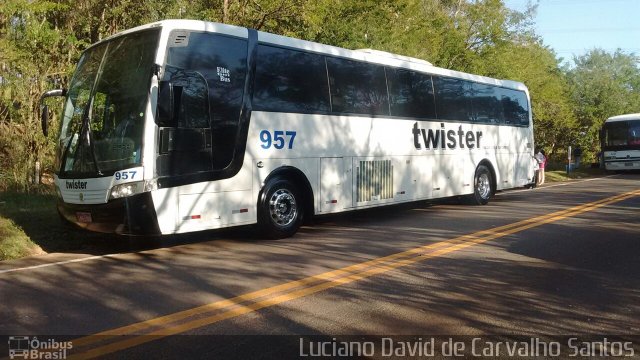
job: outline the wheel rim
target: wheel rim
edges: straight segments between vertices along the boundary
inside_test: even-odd
[[[296,201],[294,196],[288,189],[279,189],[272,194],[269,200],[269,210],[272,221],[279,226],[283,227],[289,225],[294,222],[298,214]]]
[[[488,199],[490,195],[491,191],[490,179],[488,174],[484,173],[482,173],[477,176],[476,185],[476,190],[479,195],[482,199]]]

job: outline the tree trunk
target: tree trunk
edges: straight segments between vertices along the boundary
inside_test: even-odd
[[[223,0],[223,23],[228,23],[229,17],[229,0]]]

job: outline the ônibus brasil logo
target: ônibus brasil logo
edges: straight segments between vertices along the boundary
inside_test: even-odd
[[[36,337],[22,336],[10,336],[8,342],[10,360],[18,358],[25,359],[66,359],[68,354],[67,351],[73,348],[72,342],[68,341],[64,342],[52,339],[40,340]]]

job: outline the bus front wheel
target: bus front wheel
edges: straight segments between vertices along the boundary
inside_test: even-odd
[[[474,181],[474,193],[471,195],[469,197],[470,202],[475,205],[486,205],[488,202],[494,191],[493,186],[492,176],[491,172],[487,166],[483,165],[479,165],[475,172]]]
[[[274,178],[265,185],[262,192],[259,203],[258,223],[262,234],[269,238],[278,239],[293,236],[297,231],[301,225],[304,213],[304,205],[302,202],[303,197],[297,187],[291,182],[285,179],[279,178]]]

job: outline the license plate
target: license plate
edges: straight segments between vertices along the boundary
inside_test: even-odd
[[[634,164],[630,162],[626,162],[624,166],[627,167],[632,167]]]
[[[76,217],[79,223],[90,223],[92,222],[92,218],[91,213],[85,212],[76,212]]]

